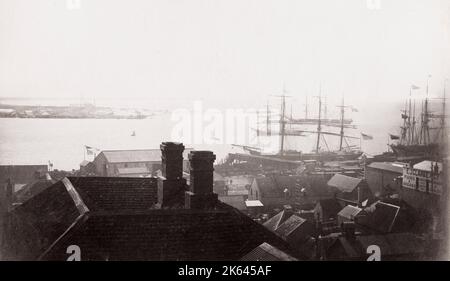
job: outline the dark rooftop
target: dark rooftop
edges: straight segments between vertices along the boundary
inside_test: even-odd
[[[364,209],[366,215],[361,217],[356,220],[357,224],[368,228],[378,233],[387,233],[391,232],[396,222],[397,216],[401,207],[379,201]]]
[[[82,260],[237,260],[263,243],[267,242],[283,251],[289,251],[287,243],[279,237],[237,210],[218,201],[213,209],[203,210],[193,210],[181,208],[169,209],[154,209],[157,200],[156,179],[152,178],[69,177],[54,184],[12,211],[12,222],[15,227],[11,235],[17,248],[9,248],[9,259],[32,260],[38,258],[45,260],[63,260],[67,258],[66,250],[69,245],[75,244],[81,248]]]
[[[418,257],[425,253],[425,242],[411,233],[389,233],[391,234],[379,235],[371,235],[357,236],[353,239],[349,239],[343,236],[336,239],[334,239],[334,244],[328,247],[328,251],[333,251],[333,245],[340,245],[345,252],[345,256],[338,257],[338,259],[365,259],[367,256],[366,249],[371,245],[375,245],[379,246],[382,253],[381,260],[403,259],[414,260],[414,257]],[[330,256],[334,256],[332,252]],[[333,259],[337,257],[332,257]]]

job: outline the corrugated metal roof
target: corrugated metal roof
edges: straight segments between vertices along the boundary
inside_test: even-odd
[[[335,174],[327,183],[329,186],[337,188],[339,191],[344,192],[351,192],[361,183],[362,179],[347,176],[340,174]]]
[[[367,166],[370,168],[372,168],[382,170],[389,171],[401,174],[403,173],[403,166],[407,165],[403,163],[387,162],[374,162]]]
[[[109,163],[120,163],[141,162],[161,162],[161,149],[141,149],[139,150],[105,150],[101,152],[105,157]],[[183,157],[186,161],[190,151],[194,149],[189,148],[184,150]]]

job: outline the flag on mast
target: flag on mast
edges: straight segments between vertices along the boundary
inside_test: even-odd
[[[416,90],[421,88],[413,84],[411,86],[412,91],[413,90]]]
[[[99,151],[99,149],[97,149],[97,148],[85,145],[86,153],[86,155],[94,155],[96,151]]]

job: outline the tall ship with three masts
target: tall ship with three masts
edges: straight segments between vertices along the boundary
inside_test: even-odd
[[[345,118],[345,111],[349,109],[356,110],[351,106],[345,106],[343,99],[341,105],[337,106],[340,110],[340,118],[336,119],[326,118],[326,103],[324,108],[323,98],[319,89],[318,102],[318,114],[317,118],[312,118],[308,117],[307,102],[305,106],[305,118],[294,118],[292,115],[292,107],[290,117],[286,113],[286,98],[291,97],[286,95],[286,91],[283,89],[283,95],[275,96],[281,98],[281,105],[279,117],[275,119],[271,118],[272,115],[268,104],[264,122],[266,126],[266,131],[256,127],[257,136],[279,136],[279,148],[277,153],[266,154],[261,152],[261,149],[247,146],[241,146],[252,155],[276,158],[278,159],[300,161],[311,160],[315,160],[323,162],[330,161],[337,161],[354,160],[360,157],[362,153],[359,146],[351,145],[349,139],[360,139],[359,137],[347,135],[345,129],[356,129],[356,126],[352,124],[353,120]],[[304,153],[301,151],[286,149],[286,137],[303,137],[315,134],[315,145],[312,152]],[[339,148],[336,150],[331,150],[326,138],[331,136],[339,139]],[[278,124],[278,131],[271,130],[271,124]],[[328,128],[340,128],[339,132],[333,132]],[[257,124],[260,124],[260,119],[258,114],[257,120]],[[308,128],[314,127],[313,130]]]
[[[391,139],[397,142],[390,145],[397,159],[401,161],[419,161],[422,159],[436,160],[437,161],[443,158],[447,151],[448,135],[447,137],[445,108],[446,104],[445,95],[445,86],[442,98],[434,98],[433,100],[437,99],[442,100],[440,112],[431,109],[430,99],[428,93],[429,86],[427,80],[426,96],[421,102],[420,114],[416,117],[416,100],[412,96],[412,91],[421,89],[415,85],[411,85],[409,98],[406,103],[401,115],[403,122],[401,127],[400,136],[391,135]]]

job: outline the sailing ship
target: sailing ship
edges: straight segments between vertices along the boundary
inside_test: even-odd
[[[426,96],[421,105],[421,111],[419,120],[416,120],[415,107],[415,98],[412,105],[412,91],[420,88],[412,85],[410,89],[409,99],[405,102],[405,107],[401,115],[403,123],[400,136],[391,135],[391,140],[398,140],[397,142],[390,145],[394,153],[398,160],[430,159],[434,159],[438,160],[442,158],[446,150],[445,146],[447,142],[445,115],[445,86],[442,101],[442,113],[438,114],[433,113],[430,109],[430,100],[428,96],[428,91],[429,87],[427,82]],[[431,127],[437,123],[438,127]]]
[[[323,107],[323,103],[321,95],[321,90],[319,90],[318,103],[318,118],[309,118],[307,112],[307,103],[305,106],[305,118],[293,118],[291,108],[291,114],[289,118],[286,114],[286,98],[291,97],[286,95],[284,90],[283,95],[275,96],[281,98],[281,106],[280,115],[278,120],[272,120],[269,105],[267,105],[266,120],[266,130],[256,129],[258,137],[262,135],[268,136],[279,135],[280,139],[278,153],[272,154],[263,154],[262,150],[246,146],[242,148],[252,155],[271,157],[287,160],[315,160],[323,162],[328,161],[337,161],[354,160],[358,158],[362,155],[360,148],[349,144],[349,139],[361,139],[358,137],[351,136],[345,134],[345,129],[356,129],[356,126],[352,124],[353,120],[345,118],[345,110],[354,107],[345,105],[343,99],[341,105],[337,106],[340,108],[340,119],[330,119],[322,116]],[[316,135],[315,147],[311,153],[303,153],[300,151],[286,149],[286,137],[290,136],[299,137],[304,137],[312,134]],[[325,136],[339,137],[339,149],[334,151],[330,149]],[[271,122],[279,123],[279,128],[278,132],[271,131]],[[328,127],[339,127],[341,132],[337,133],[324,129]],[[301,128],[294,128],[297,126],[312,126],[316,126],[316,130],[309,130]],[[322,149],[322,145],[326,146],[326,150]],[[258,120],[257,124],[259,124],[259,115]]]

